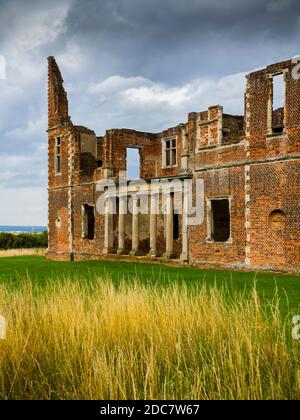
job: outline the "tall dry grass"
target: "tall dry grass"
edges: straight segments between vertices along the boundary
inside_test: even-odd
[[[22,249],[16,249],[0,250],[0,258],[8,257],[27,256],[45,256],[47,250],[44,248],[30,248],[26,249],[20,248]]]
[[[0,372],[0,398],[5,399],[285,399],[300,398],[299,346],[290,342],[290,330],[281,319],[277,302],[273,302],[269,319],[264,316],[255,289],[250,300],[240,294],[229,300],[226,291],[202,288],[190,290],[182,285],[166,288],[144,286],[137,284],[114,286],[109,279],[98,279],[87,288],[78,282],[49,282],[42,291],[35,290],[29,280],[16,290],[13,286],[0,286],[0,312],[7,318],[7,340],[0,342],[1,367]]]

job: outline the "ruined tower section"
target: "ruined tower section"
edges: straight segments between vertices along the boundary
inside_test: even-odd
[[[285,269],[296,270],[299,265],[300,249],[299,235],[300,225],[300,114],[300,82],[295,71],[295,64],[291,61],[286,61],[268,67],[260,71],[252,73],[247,77],[246,104],[246,148],[247,164],[245,168],[245,177],[246,229],[247,238],[246,249],[246,265],[253,268]],[[277,81],[278,77],[282,79],[281,92],[277,93],[278,88]],[[277,97],[281,98],[281,103],[278,103]]]
[[[70,259],[72,252],[72,214],[71,203],[72,205],[71,192],[72,158],[72,149],[73,127],[68,112],[68,104],[67,95],[63,85],[63,80],[59,69],[54,58],[49,56],[48,61],[48,211],[49,217],[48,221],[49,239],[48,257],[58,259]]]
[[[204,182],[204,218],[203,223],[189,227],[189,253],[190,261],[197,264],[208,264],[239,267],[243,266],[245,258],[245,235],[244,220],[245,216],[244,177],[243,163],[245,160],[244,117],[225,114],[221,106],[213,106],[206,111],[189,114],[189,137],[192,153],[190,162],[193,166],[195,179]]]
[[[49,57],[48,60],[48,127],[51,128],[57,127],[69,122],[70,122],[70,118],[68,114],[68,104],[67,95],[65,90],[63,86],[63,79],[59,68],[54,58],[55,57]]]
[[[68,113],[68,103],[67,94],[64,88],[62,75],[54,58],[49,56],[48,61],[48,215],[49,239],[48,258],[58,260],[71,260],[78,258],[101,255],[103,247],[103,216],[96,213],[96,207],[95,182],[103,177],[102,164],[102,138],[97,138],[95,132],[83,126],[73,125]]]

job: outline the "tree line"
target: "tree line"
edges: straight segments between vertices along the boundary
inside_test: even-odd
[[[40,234],[36,233],[21,233],[23,234],[3,233],[5,232],[0,233],[0,249],[5,250],[9,249],[32,248],[47,248],[48,244],[48,233],[49,232],[45,231]]]

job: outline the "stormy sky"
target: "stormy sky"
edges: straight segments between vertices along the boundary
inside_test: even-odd
[[[0,0],[0,54],[6,60],[6,79],[3,78],[3,58],[0,63],[0,224],[47,224],[47,218],[47,88],[47,56],[54,55],[62,71],[69,99],[70,114],[74,123],[88,126],[101,136],[107,128],[130,128],[156,132],[187,120],[187,112],[205,110],[209,105],[222,104],[226,113],[243,114],[244,75],[253,70],[298,55],[300,51],[300,0],[58,0]]]

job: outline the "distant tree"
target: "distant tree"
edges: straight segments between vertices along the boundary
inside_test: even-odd
[[[48,233],[49,232],[45,231],[40,234],[34,233],[13,234],[11,233],[0,233],[0,249],[6,250],[7,249],[33,248],[47,248],[48,244]]]

